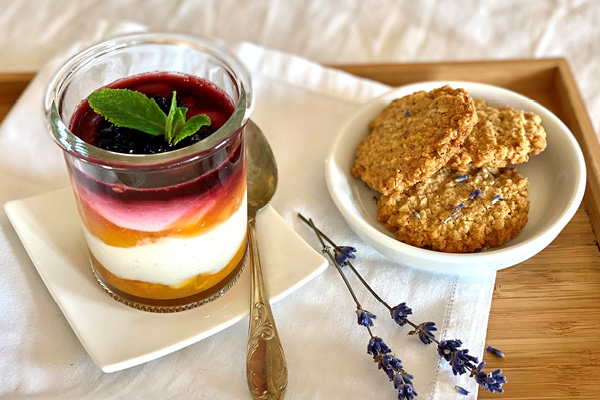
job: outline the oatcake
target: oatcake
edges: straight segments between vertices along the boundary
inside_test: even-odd
[[[513,168],[499,168],[481,169],[471,168],[466,172],[453,171],[447,168],[443,168],[428,180],[418,183],[404,192],[381,196],[377,206],[379,220],[404,243],[420,247],[428,246],[432,249],[448,252],[470,252],[486,247],[498,246],[517,235],[528,221],[529,203],[526,199],[529,182]]]
[[[478,117],[478,121],[471,133],[466,139],[458,153],[449,160],[447,167],[465,172],[470,164],[478,168],[485,167],[503,167],[510,163],[514,164],[527,162],[530,155],[537,155],[546,148],[546,135],[539,116],[506,106],[498,108],[488,106],[484,100],[476,100],[475,105]]]
[[[402,191],[418,182],[427,179],[447,163],[450,158],[458,152],[459,148],[477,121],[474,103],[464,89],[452,89],[449,85],[428,92],[420,91],[393,101],[368,125],[371,132],[358,146],[354,165],[351,170],[354,176],[361,179],[370,187],[386,195]]]

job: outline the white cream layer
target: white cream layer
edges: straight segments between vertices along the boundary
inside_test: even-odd
[[[172,286],[177,286],[187,279],[201,274],[216,273],[226,266],[234,257],[246,235],[247,221],[247,200],[245,196],[243,202],[239,208],[228,220],[205,233],[194,237],[182,238],[171,238],[167,237],[157,241],[128,248],[118,247],[108,245],[89,232],[84,225],[84,231],[89,249],[96,259],[110,272],[123,279],[135,280]]]

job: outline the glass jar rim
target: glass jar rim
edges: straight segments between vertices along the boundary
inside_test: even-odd
[[[165,164],[181,164],[193,161],[217,150],[226,145],[234,134],[245,125],[252,113],[254,105],[250,74],[238,59],[223,43],[216,40],[180,34],[166,33],[144,33],[126,35],[99,43],[80,52],[68,60],[55,75],[48,86],[44,102],[47,123],[53,138],[63,150],[77,157],[100,165],[130,167],[144,167]],[[58,106],[60,96],[70,82],[74,74],[94,60],[116,50],[128,47],[141,46],[150,44],[183,46],[205,52],[225,65],[232,73],[233,80],[239,92],[239,97],[232,115],[218,130],[203,140],[177,150],[154,154],[128,154],[109,151],[92,145],[84,141],[71,132],[59,113]]]

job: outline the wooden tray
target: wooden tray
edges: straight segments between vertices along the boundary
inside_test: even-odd
[[[599,176],[600,148],[567,63],[562,59],[529,60],[420,64],[403,64],[335,66],[348,72],[395,86],[418,81],[433,80],[461,80],[476,81],[506,87],[538,101],[557,115],[572,130],[584,153],[588,170],[588,184],[583,204],[561,234],[541,253],[517,266],[498,272],[487,334],[488,343],[503,350],[508,356],[504,359],[497,359],[487,353],[484,358],[490,369],[502,368],[508,378],[504,395],[492,394],[481,389],[479,399],[534,399],[543,400],[573,398],[593,400],[600,398],[600,281],[600,251],[597,238],[600,233],[600,183]],[[34,74],[0,74],[0,117],[1,121]]]
[[[337,67],[348,72],[395,86],[426,80],[459,80],[474,81],[506,87],[538,101],[558,116],[571,130],[581,146],[586,160],[588,182],[584,202],[572,220],[550,246],[533,258],[514,267],[498,272],[487,333],[487,343],[504,350],[506,359],[498,359],[488,354],[483,357],[490,369],[502,368],[508,378],[504,395],[492,394],[481,389],[479,398],[526,399],[599,399],[600,377],[600,255],[598,244],[600,229],[600,191],[599,176],[600,148],[574,80],[567,63],[562,59],[524,60],[423,64],[365,65]]]

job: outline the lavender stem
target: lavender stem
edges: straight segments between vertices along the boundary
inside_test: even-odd
[[[358,309],[363,309],[345,275],[337,263],[334,256],[331,252],[330,247],[325,244],[319,232],[320,232],[315,226],[311,218],[310,220],[309,218],[308,223],[317,235],[320,242],[323,247],[323,251],[327,254],[330,259],[332,263],[336,268],[343,279],[356,304]]]

